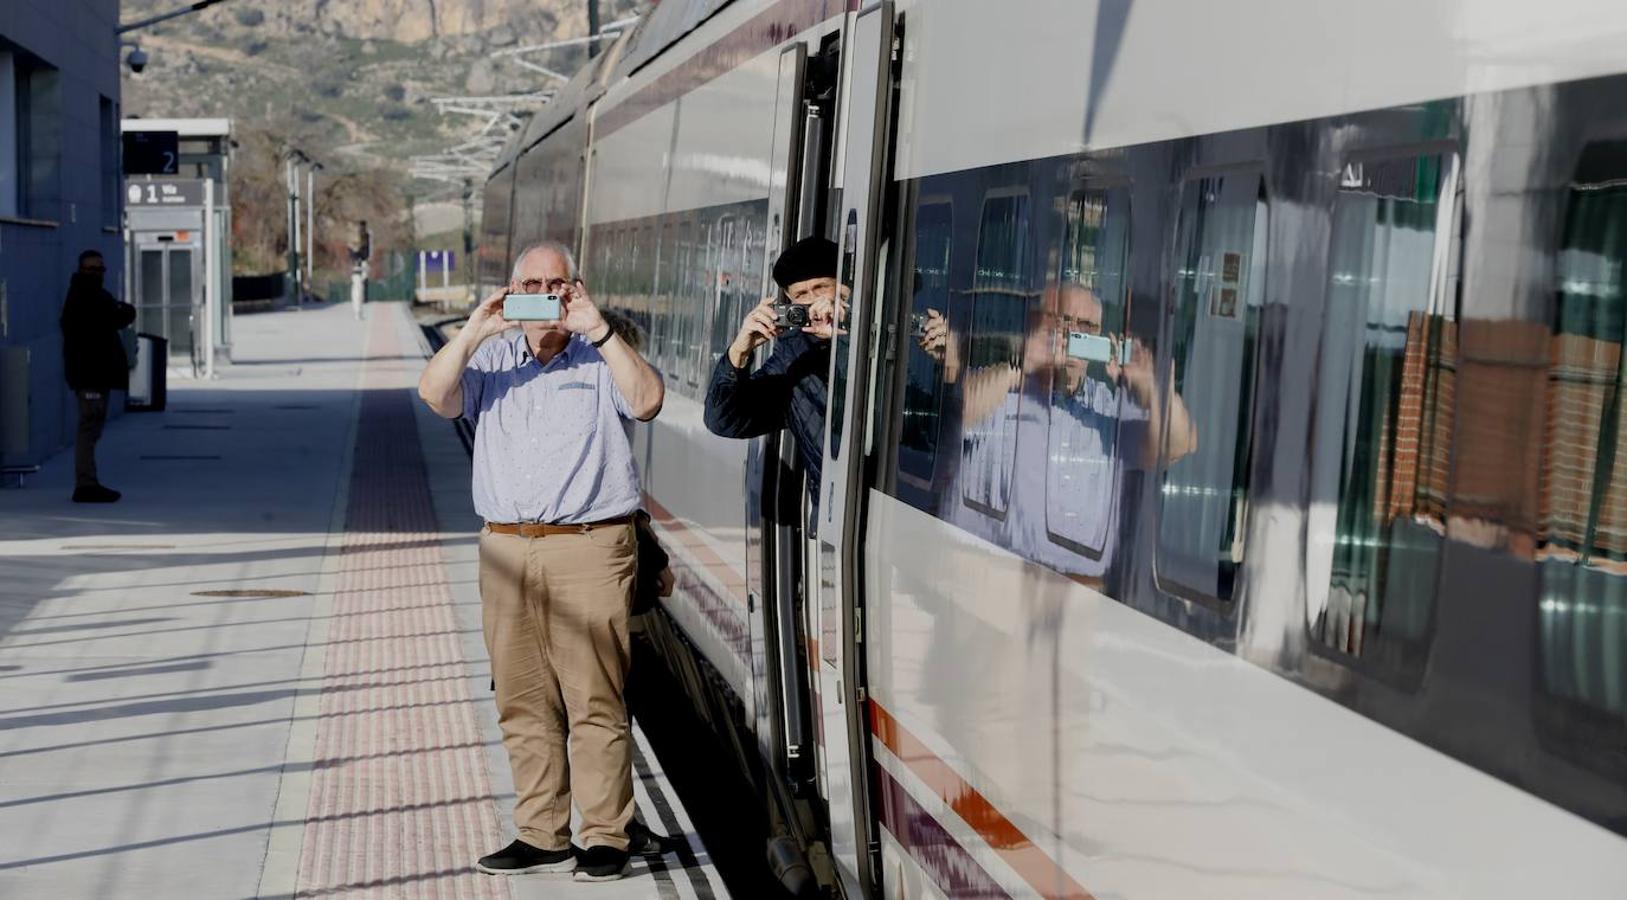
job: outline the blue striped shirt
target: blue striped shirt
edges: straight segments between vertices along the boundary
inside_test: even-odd
[[[472,492],[476,512],[491,523],[538,522],[569,524],[597,521],[630,514],[641,506],[640,487],[624,422],[634,415],[599,351],[579,335],[545,365],[535,360],[521,330],[496,336],[478,348],[462,375],[463,416],[475,425]]]

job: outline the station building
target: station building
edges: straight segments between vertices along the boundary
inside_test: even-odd
[[[118,0],[6,0],[0,4],[0,466],[34,465],[72,441],[76,423],[75,402],[64,380],[58,315],[80,251],[100,249],[110,267],[106,282],[116,294],[124,280],[121,226],[120,107]]]

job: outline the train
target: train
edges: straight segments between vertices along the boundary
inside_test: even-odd
[[[580,69],[507,145],[484,184],[476,268],[484,293],[501,287],[518,252],[543,239],[572,246],[596,301],[637,321],[668,387],[664,411],[634,434],[648,508],[677,566],[678,586],[644,630],[760,800],[777,872],[802,897],[1627,898],[1627,454],[1621,454],[1627,355],[1627,10],[1613,0],[1334,3],[1255,0],[663,0]],[[834,239],[851,312],[833,344],[819,508],[813,521],[789,438],[722,439],[702,424],[708,376],[750,307],[774,292],[768,269],[783,247],[812,234]],[[926,316],[947,323],[941,346],[921,339]]]

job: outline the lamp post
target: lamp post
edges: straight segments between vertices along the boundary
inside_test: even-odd
[[[324,168],[322,164],[312,161],[307,171],[306,210],[307,217],[306,228],[306,286],[314,285],[314,211],[316,196],[314,189],[314,177],[315,171]]]
[[[187,6],[168,12],[152,16],[125,24],[120,24],[114,31],[119,34],[144,28],[170,19],[200,11],[209,7],[225,1],[226,0],[197,0]]]
[[[309,158],[297,148],[289,148],[285,156],[285,172],[288,195],[288,236],[287,269],[294,301],[296,307],[302,304],[307,284],[300,267],[301,245],[301,232],[300,209],[301,197],[299,164],[303,162],[310,163]]]
[[[287,236],[286,263],[289,291],[296,309],[300,301],[296,263],[297,250],[295,242],[295,218],[297,214],[295,203],[294,184],[294,157],[290,154],[285,156],[285,188],[287,201],[286,219],[285,223]]]

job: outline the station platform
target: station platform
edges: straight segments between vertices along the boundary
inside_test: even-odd
[[[315,897],[714,898],[728,894],[643,733],[635,727],[637,816],[656,832],[681,837],[682,851],[637,859],[628,879],[589,885],[558,876],[491,877],[473,869],[474,859],[512,839],[512,785],[496,722],[481,631],[468,455],[452,427],[423,408],[413,390],[428,349],[404,304],[374,304],[360,323],[342,306],[242,316],[234,320],[234,361],[214,381],[171,381],[168,411],[125,415],[110,422],[98,453],[103,482],[125,493],[109,507],[71,504],[72,452],[60,453],[23,487],[0,494],[0,898]]]

